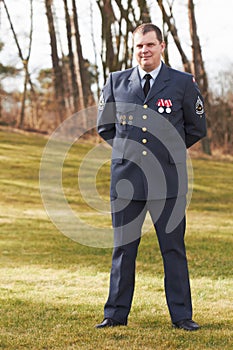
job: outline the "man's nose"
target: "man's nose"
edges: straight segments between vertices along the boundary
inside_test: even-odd
[[[148,50],[147,45],[143,45],[142,48],[142,52],[147,52]]]

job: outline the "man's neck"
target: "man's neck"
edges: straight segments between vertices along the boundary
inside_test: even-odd
[[[154,80],[156,78],[162,66],[162,61],[160,61],[160,64],[154,69],[150,71],[146,71],[144,70],[139,66],[138,65],[139,74],[141,78],[142,80],[143,78],[145,75],[146,74],[150,74]]]

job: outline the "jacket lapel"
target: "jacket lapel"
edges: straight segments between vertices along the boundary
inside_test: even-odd
[[[167,84],[170,79],[168,67],[163,63],[160,71],[146,98],[144,97],[144,93],[142,88],[140,79],[137,67],[133,68],[131,75],[129,76],[130,86],[132,93],[132,94],[136,94],[144,103],[150,100],[151,99],[167,86]]]
[[[144,93],[142,88],[140,79],[137,67],[135,67],[132,72],[129,78],[130,83],[130,87],[133,95],[135,94],[143,101],[145,100]]]
[[[154,82],[154,83],[149,92],[147,96],[145,101],[149,101],[151,99],[167,86],[168,82],[170,79],[168,67],[163,63],[160,71],[157,77]]]

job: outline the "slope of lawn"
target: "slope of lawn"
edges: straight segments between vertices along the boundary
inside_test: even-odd
[[[183,349],[194,350],[215,349],[232,349],[233,327],[233,271],[232,254],[233,240],[232,236],[233,226],[233,166],[232,162],[207,159],[193,159],[194,181],[192,200],[187,213],[187,228],[186,241],[190,272],[194,311],[194,319],[203,327],[197,332],[188,332],[172,329],[166,305],[163,287],[163,269],[157,241],[153,229],[143,236],[140,247],[137,262],[137,276],[134,300],[128,326],[102,330],[95,330],[94,325],[103,319],[103,305],[107,297],[111,259],[111,249],[90,247],[78,243],[63,235],[49,219],[43,207],[39,187],[39,170],[42,153],[47,140],[42,136],[0,131],[0,254],[0,304],[1,308],[0,329],[0,348],[12,350],[25,349],[35,350],[50,349],[83,349],[87,350],[150,349],[168,350]],[[77,182],[77,170],[85,154],[95,146],[86,141],[73,146],[66,158],[63,171],[63,185],[67,200],[74,211],[83,215],[83,220],[89,220],[93,225],[110,224],[109,215],[98,216],[85,202],[79,192]],[[97,172],[97,188],[104,199],[108,199],[109,177],[109,162]]]

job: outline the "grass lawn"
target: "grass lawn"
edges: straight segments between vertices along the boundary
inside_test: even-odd
[[[232,261],[233,201],[233,162],[207,159],[193,159],[194,189],[191,203],[188,209],[186,243],[189,262],[194,311],[194,318],[202,327],[198,333],[172,329],[165,301],[163,286],[163,274],[162,263],[155,234],[152,230],[143,236],[137,261],[137,277],[135,295],[128,326],[101,330],[95,330],[94,325],[103,319],[103,305],[107,297],[111,259],[111,249],[90,247],[78,243],[63,235],[48,218],[41,201],[38,176],[41,156],[47,139],[39,136],[0,131],[0,235],[1,239],[0,280],[0,304],[1,308],[0,329],[0,348],[13,350],[24,349],[36,350],[59,349],[63,350],[74,349],[96,350],[109,349],[171,350],[180,349],[196,350],[215,349],[232,349],[233,329],[233,265]],[[84,219],[97,223],[98,218],[82,199],[77,187],[77,170],[83,157],[93,146],[85,142],[71,148],[64,165],[64,191],[73,210],[82,213]],[[98,173],[97,178],[99,191],[104,198],[108,198],[109,171],[107,163]],[[109,225],[109,217],[101,217],[100,221]]]

